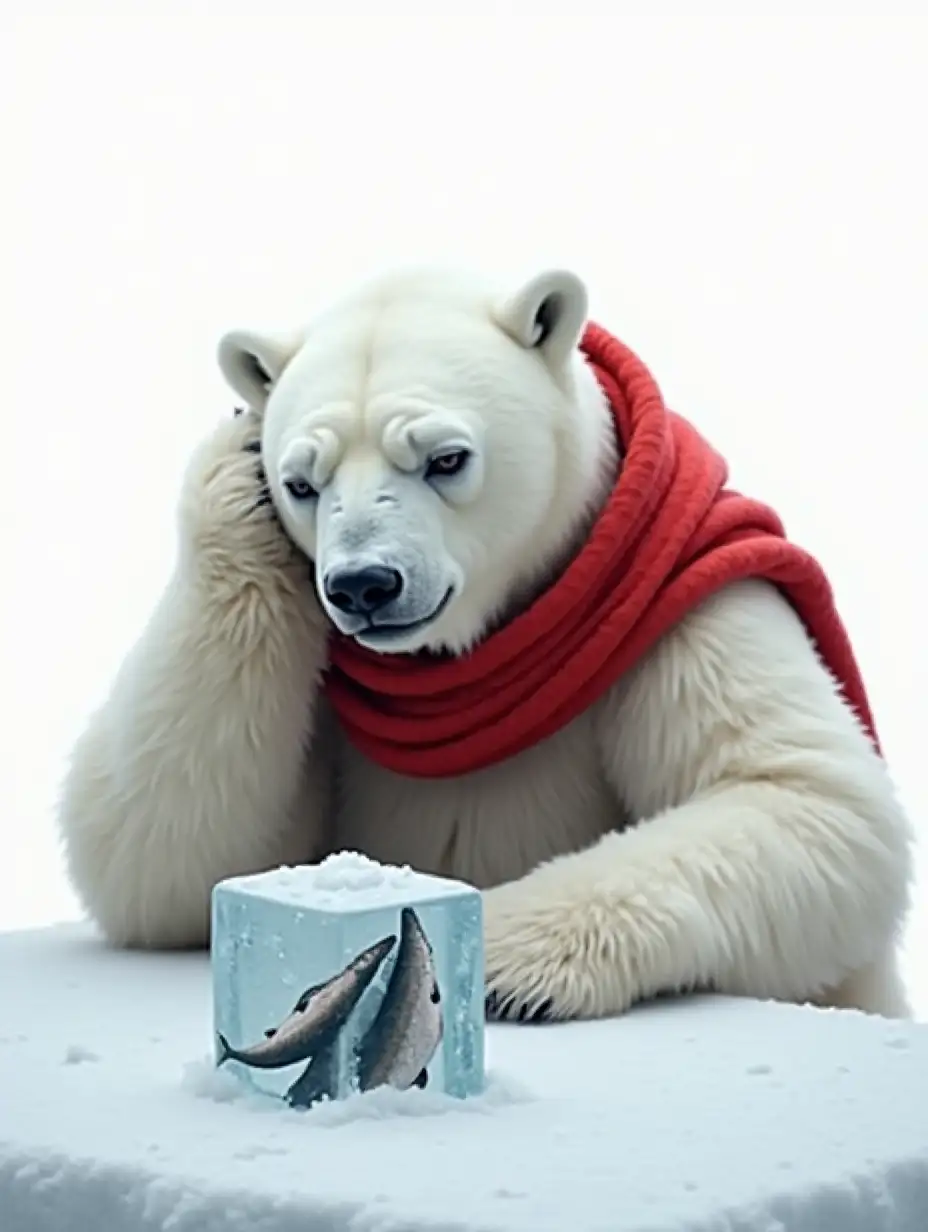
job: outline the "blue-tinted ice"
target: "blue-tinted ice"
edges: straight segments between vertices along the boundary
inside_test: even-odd
[[[346,851],[317,864],[223,881],[213,891],[212,961],[216,1058],[254,1088],[304,1108],[323,1098],[342,1098],[357,1089],[425,1087],[462,1098],[482,1091],[484,1083],[484,974],[481,896],[477,890],[463,883],[378,864]]]

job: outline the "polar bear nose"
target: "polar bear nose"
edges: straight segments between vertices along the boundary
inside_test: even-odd
[[[381,609],[399,597],[403,589],[403,577],[396,569],[380,566],[369,566],[356,571],[338,571],[325,576],[324,585],[326,599],[338,610],[346,614],[368,616]]]

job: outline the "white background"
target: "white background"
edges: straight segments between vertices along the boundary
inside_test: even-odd
[[[921,832],[928,807],[925,782],[926,608],[928,197],[925,180],[928,32],[924,18],[635,18],[502,4],[453,15],[370,16],[361,6],[338,5],[339,20],[294,1],[290,18],[266,6],[158,6],[160,16],[126,5],[31,6],[30,16],[0,15],[0,407],[3,425],[2,540],[0,929],[75,916],[61,870],[52,818],[68,747],[141,625],[172,565],[174,498],[184,460],[198,436],[233,405],[214,364],[215,341],[226,328],[298,320],[347,279],[406,260],[452,261],[522,274],[548,264],[571,264],[589,281],[594,316],[634,346],[655,372],[667,397],[731,458],[734,484],[776,504],[793,536],[824,559],[855,642],[896,780]],[[928,1016],[928,901],[922,880],[909,937],[909,968],[922,1017]]]

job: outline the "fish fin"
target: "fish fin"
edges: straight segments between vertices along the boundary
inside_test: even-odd
[[[424,1090],[428,1083],[428,1073],[426,1068],[423,1068],[414,1080],[412,1085],[420,1090]]]
[[[221,1033],[217,1032],[217,1038],[219,1053],[216,1063],[217,1067],[222,1065],[234,1055],[234,1051],[225,1036]]]
[[[314,996],[325,987],[325,982],[312,986],[304,991],[297,1001],[292,1012],[295,1013],[300,1013],[306,1010]]]
[[[438,1004],[441,1000],[441,992],[437,980],[433,980],[432,990],[430,995],[430,999],[433,1004]]]
[[[277,1033],[277,1027],[273,1027],[265,1030],[264,1034],[267,1039],[272,1039]]]
[[[384,948],[384,955],[380,962],[383,962],[397,943],[397,935],[395,933],[386,935],[378,944],[378,945]]]

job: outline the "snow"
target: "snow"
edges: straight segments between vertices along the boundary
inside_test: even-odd
[[[429,1093],[382,1090],[300,1114],[251,1094],[210,1064],[210,985],[205,955],[130,955],[105,950],[83,924],[0,936],[0,1226],[4,1232],[245,1232],[722,1232],[923,1232],[928,1199],[928,1027],[850,1014],[728,999],[657,1002],[618,1020],[542,1027],[491,1026],[488,1041],[490,1077],[486,1094],[464,1102]]]
[[[237,886],[246,892],[264,894],[295,903],[312,902],[317,905],[328,904],[343,899],[347,910],[362,906],[366,902],[376,902],[385,891],[434,893],[442,880],[412,871],[411,867],[381,864],[359,852],[347,850],[333,853],[316,865],[284,866],[258,874],[227,879],[226,885]]]
[[[352,851],[344,851],[330,855],[314,868],[301,870],[304,875],[308,872],[309,876],[305,878],[315,888],[330,892],[349,891],[382,887],[388,874],[384,866],[360,853]]]
[[[406,904],[429,901],[459,892],[460,883],[414,870],[407,866],[381,864],[361,853],[349,850],[333,853],[318,864],[281,867],[257,874],[228,878],[224,884],[250,894],[264,894],[295,906],[335,912],[344,911],[362,911],[396,901]]]

